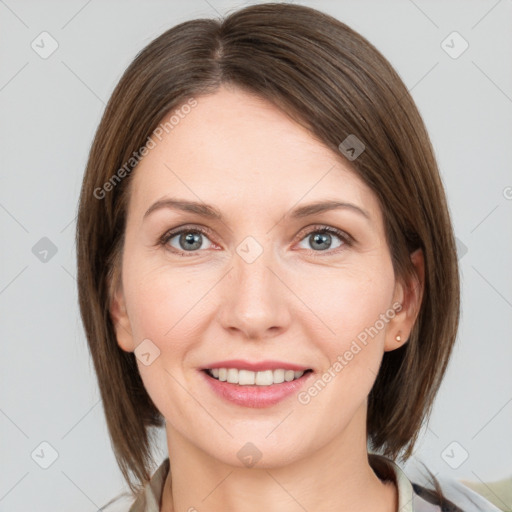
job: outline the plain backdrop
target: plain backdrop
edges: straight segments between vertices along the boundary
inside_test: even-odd
[[[200,0],[186,2],[118,0],[24,1],[0,0],[0,223],[2,236],[0,282],[1,347],[0,370],[0,512],[59,511],[93,512],[126,487],[113,457],[96,380],[79,317],[77,297],[74,235],[77,201],[90,144],[108,98],[125,68],[142,48],[167,29],[183,21],[201,17],[217,17],[251,2]],[[462,318],[456,347],[428,427],[423,430],[413,458],[404,467],[411,476],[420,459],[438,476],[486,482],[512,476],[512,275],[510,268],[512,241],[512,29],[512,0],[396,1],[297,1],[332,14],[368,38],[392,63],[412,93],[430,133],[445,184],[458,245],[462,287]],[[164,433],[160,431],[156,457],[160,461],[168,453]]]

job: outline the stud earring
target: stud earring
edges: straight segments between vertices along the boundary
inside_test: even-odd
[[[396,341],[399,342],[401,341],[401,336],[399,335],[396,336]]]

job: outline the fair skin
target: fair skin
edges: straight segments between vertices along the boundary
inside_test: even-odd
[[[165,419],[171,471],[166,481],[160,510],[167,512],[264,511],[268,512],[330,511],[395,512],[399,506],[395,484],[381,481],[368,464],[366,432],[367,397],[375,381],[384,352],[398,348],[407,340],[418,312],[423,287],[416,282],[402,284],[396,279],[385,238],[383,217],[376,196],[350,168],[349,162],[320,143],[310,133],[266,101],[236,89],[223,87],[213,95],[197,97],[198,105],[144,157],[133,174],[122,265],[122,281],[113,299],[111,310],[119,346],[130,353],[144,340],[149,338],[161,353],[148,367],[136,359],[146,389]],[[310,382],[315,382],[367,327],[371,326],[398,301],[403,307],[308,404],[299,403],[296,393],[273,406],[257,409],[231,403],[210,390],[200,369],[212,362],[235,358],[256,361],[275,359],[313,368]],[[223,221],[167,208],[157,209],[143,219],[150,206],[165,196],[214,205],[223,215]],[[340,208],[297,219],[290,216],[293,209],[319,200],[336,200],[354,204],[368,213],[368,218],[353,209]],[[209,229],[192,251],[178,234],[160,246],[156,241],[170,230],[184,225]],[[263,253],[249,264],[235,249],[248,235],[258,241]],[[316,225],[336,227],[356,240],[351,246],[331,232],[319,249],[314,240]],[[260,461],[248,468],[236,454],[249,441],[262,453]],[[423,257],[420,250],[412,255],[419,282],[423,283]]]

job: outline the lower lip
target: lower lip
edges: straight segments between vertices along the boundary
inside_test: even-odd
[[[276,404],[293,394],[298,392],[312,376],[314,372],[308,372],[304,374],[299,378],[292,381],[266,386],[232,384],[225,381],[220,381],[212,377],[205,371],[200,370],[203,376],[214,391],[221,397],[231,402],[241,406],[252,408],[262,408],[271,406]]]

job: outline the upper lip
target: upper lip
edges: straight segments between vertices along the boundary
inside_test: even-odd
[[[301,365],[274,360],[268,360],[257,362],[252,362],[244,360],[226,360],[213,363],[202,369],[227,368],[232,368],[248,370],[256,372],[259,371],[281,369],[299,371],[305,371],[311,368]]]

